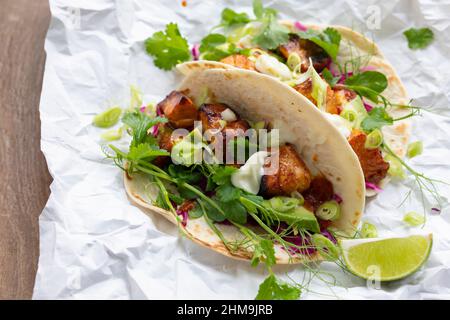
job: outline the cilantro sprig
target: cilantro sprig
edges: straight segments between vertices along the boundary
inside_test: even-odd
[[[309,40],[313,42],[324,49],[330,57],[335,61],[339,52],[341,37],[340,32],[333,28],[329,27],[322,31],[319,31],[311,29],[304,31],[298,32],[298,34],[301,38]]]
[[[273,9],[269,8],[264,8],[261,0],[255,0],[253,3],[253,9],[256,19],[262,23],[261,31],[254,36],[253,42],[260,47],[264,49],[270,50],[275,49],[282,44],[288,42],[289,38],[289,29],[279,23],[277,19],[277,11]]]
[[[418,29],[414,28],[410,28],[403,33],[406,38],[408,42],[408,46],[409,48],[414,50],[419,49],[423,49],[427,47],[432,43],[434,39],[434,35],[433,31],[429,28],[420,28]]]
[[[166,32],[160,31],[155,33],[145,41],[146,50],[149,55],[153,56],[155,65],[160,68],[165,70],[169,70],[179,63],[190,60],[191,56],[188,43],[186,39],[182,37],[177,24],[173,23],[166,24]]]

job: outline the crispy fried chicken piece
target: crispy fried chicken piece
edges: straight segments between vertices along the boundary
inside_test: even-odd
[[[220,62],[231,65],[235,67],[250,70],[255,70],[255,66],[254,62],[250,60],[247,56],[240,54],[233,54],[220,60]]]
[[[312,180],[309,188],[302,194],[305,200],[305,207],[311,211],[315,212],[320,205],[324,203],[333,199],[334,192],[332,183],[322,176],[317,176]]]
[[[175,128],[186,128],[188,129],[193,127],[195,121],[198,117],[198,111],[190,98],[181,92],[177,91],[172,91],[164,100],[157,104],[157,108],[160,108],[169,121],[170,124]]]
[[[300,39],[298,35],[291,35],[288,43],[282,45],[278,48],[280,53],[287,59],[291,53],[296,52],[300,57],[302,62],[301,67],[301,71],[304,72],[309,68],[310,64],[309,58],[312,58],[313,65],[317,72],[321,72],[329,63],[331,59],[327,53],[319,46],[309,40],[304,39]]]
[[[317,101],[312,97],[312,92],[313,88],[312,83],[312,79],[309,79],[299,84],[295,86],[294,85],[294,89],[300,93],[308,99],[315,105],[317,105]],[[339,114],[340,111],[338,101],[336,101],[335,94],[333,90],[328,86],[327,89],[326,110],[328,113],[335,114]]]
[[[278,168],[274,174],[267,174],[262,177],[261,184],[261,193],[267,196],[277,196],[284,195],[288,196],[295,191],[301,192],[309,188],[311,181],[311,173],[296,151],[294,146],[290,144],[285,145],[280,147],[278,152],[269,157],[264,166],[266,172],[274,161],[279,161]]]
[[[199,118],[202,124],[203,131],[212,130],[220,130],[223,126],[222,122],[223,118],[221,113],[229,107],[227,105],[218,103],[214,103],[212,104],[204,104],[200,107],[199,114]]]
[[[354,130],[348,140],[351,146],[358,157],[365,177],[365,181],[378,185],[382,179],[386,177],[390,164],[384,160],[380,148],[373,149],[369,149],[365,148],[366,134],[358,130]]]
[[[161,125],[163,124],[160,124],[158,136],[158,144],[160,149],[163,149],[168,151],[170,153],[175,143],[175,139],[172,135],[173,131],[172,127],[171,129],[167,124]],[[153,159],[153,164],[158,165],[156,166],[163,167],[169,161],[170,157],[171,156],[158,156],[154,161]]]
[[[227,138],[231,139],[234,137],[243,136],[248,129],[250,129],[250,125],[247,121],[240,119],[242,120],[237,120],[232,122],[228,122],[226,126],[225,126],[223,130],[223,134],[226,135]]]

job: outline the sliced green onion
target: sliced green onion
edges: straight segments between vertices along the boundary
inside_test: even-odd
[[[100,136],[101,138],[102,139],[106,141],[113,141],[118,140],[122,138],[123,131],[123,127],[121,127],[117,130],[112,129],[105,132]]]
[[[421,141],[418,141],[408,144],[407,153],[408,158],[412,158],[422,154],[423,150],[423,144]]]
[[[294,198],[298,199],[300,201],[299,204],[299,205],[303,205],[304,203],[304,199],[303,195],[299,192],[297,191],[295,191],[291,193],[291,197]]]
[[[142,94],[141,92],[136,86],[132,85],[130,87],[130,109],[140,108],[143,102],[142,99]]]
[[[316,210],[316,216],[323,220],[328,220],[333,221],[337,220],[340,216],[340,212],[341,210],[340,206],[336,201],[332,200],[324,203]]]
[[[425,219],[424,215],[422,215],[416,212],[409,212],[404,216],[403,221],[409,225],[410,226],[415,227],[421,225],[422,225],[425,223]]]
[[[403,166],[401,162],[396,158],[390,155],[385,155],[385,160],[389,162],[390,166],[388,170],[388,174],[393,177],[397,178],[402,179],[406,178],[406,174]]]
[[[300,205],[300,200],[295,198],[285,197],[274,197],[269,200],[270,207],[271,207],[277,211],[282,212],[288,212],[292,210]]]
[[[383,135],[380,129],[375,129],[367,135],[365,143],[365,148],[368,149],[374,149],[380,147],[383,142]]]
[[[338,259],[339,257],[339,250],[337,246],[329,239],[323,235],[321,234],[315,234],[310,237],[314,246],[324,257],[325,258],[330,261],[334,261]]]
[[[292,70],[295,70],[297,66],[301,64],[301,59],[297,52],[292,52],[294,53],[289,54],[287,61],[287,63],[288,67]]]
[[[379,235],[378,234],[376,226],[370,223],[366,222],[364,222],[361,228],[361,229],[360,233],[362,238],[375,238]]]
[[[348,121],[352,124],[356,123],[358,116],[356,112],[352,110],[343,110],[340,114],[341,117]]]
[[[101,113],[95,116],[93,120],[93,125],[102,128],[107,128],[111,127],[117,123],[122,113],[122,109],[121,108],[116,106],[117,107],[112,107]]]

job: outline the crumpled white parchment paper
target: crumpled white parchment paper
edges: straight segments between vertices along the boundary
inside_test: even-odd
[[[219,20],[221,10],[225,7],[251,12],[251,1],[187,0],[187,7],[181,6],[181,1],[113,0],[51,0],[52,19],[46,42],[47,57],[40,108],[42,125],[42,146],[52,177],[51,196],[40,218],[40,257],[33,298],[38,299],[166,299],[253,299],[264,276],[263,269],[252,269],[248,263],[231,260],[194,244],[178,235],[176,228],[160,217],[148,217],[129,203],[123,190],[121,171],[105,159],[100,147],[100,130],[91,126],[92,117],[112,105],[128,106],[130,84],[137,85],[145,94],[144,102],[157,102],[176,86],[174,74],[157,69],[143,49],[143,41],[155,31],[163,30],[167,22],[176,22],[191,44],[198,42]],[[430,111],[415,119],[412,140],[423,140],[425,148],[424,154],[410,161],[414,167],[430,176],[449,181],[450,130],[450,21],[447,14],[450,10],[450,4],[429,0],[345,1],[327,0],[287,1],[264,1],[280,11],[282,17],[309,23],[322,23],[352,26],[374,38],[398,72],[415,102]],[[321,281],[314,281],[310,289],[319,293],[305,293],[303,298],[382,299],[425,298],[450,299],[450,212],[444,199],[444,210],[439,214],[429,215],[425,228],[407,228],[402,221],[403,214],[411,210],[421,211],[420,193],[410,178],[401,183],[392,183],[376,199],[369,201],[364,218],[377,226],[381,235],[401,235],[420,232],[434,232],[434,248],[424,269],[405,280],[382,286],[381,290],[366,287],[365,281],[346,275],[330,265],[323,264],[323,269],[334,273],[341,284],[329,290]],[[412,26],[433,28],[436,41],[426,50],[410,51],[401,32]],[[281,275],[287,273],[297,281],[302,278],[302,268],[290,266],[275,269]],[[373,19],[379,12],[381,29],[367,32],[367,25],[378,27]],[[412,200],[398,208],[402,198],[412,188]],[[440,184],[441,194],[450,199],[450,188]]]

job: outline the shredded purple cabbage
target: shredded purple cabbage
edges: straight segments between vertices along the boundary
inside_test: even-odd
[[[294,24],[294,25],[298,30],[302,31],[306,31],[309,29],[299,21],[296,21]]]
[[[339,204],[341,204],[343,201],[342,197],[338,194],[333,194],[332,200],[333,199],[335,201]]]
[[[441,212],[441,210],[437,208],[431,208],[432,211],[439,213]]]
[[[177,214],[178,215],[182,217],[182,222],[181,222],[184,228],[187,224],[188,218],[188,212],[184,210],[178,210],[178,208],[176,212]]]
[[[200,55],[199,46],[200,48],[199,44],[194,44],[191,51],[193,58],[195,61],[199,60]]]
[[[365,185],[367,189],[369,189],[373,190],[377,192],[381,192],[383,190],[380,187],[374,184],[369,182],[365,182]]]

